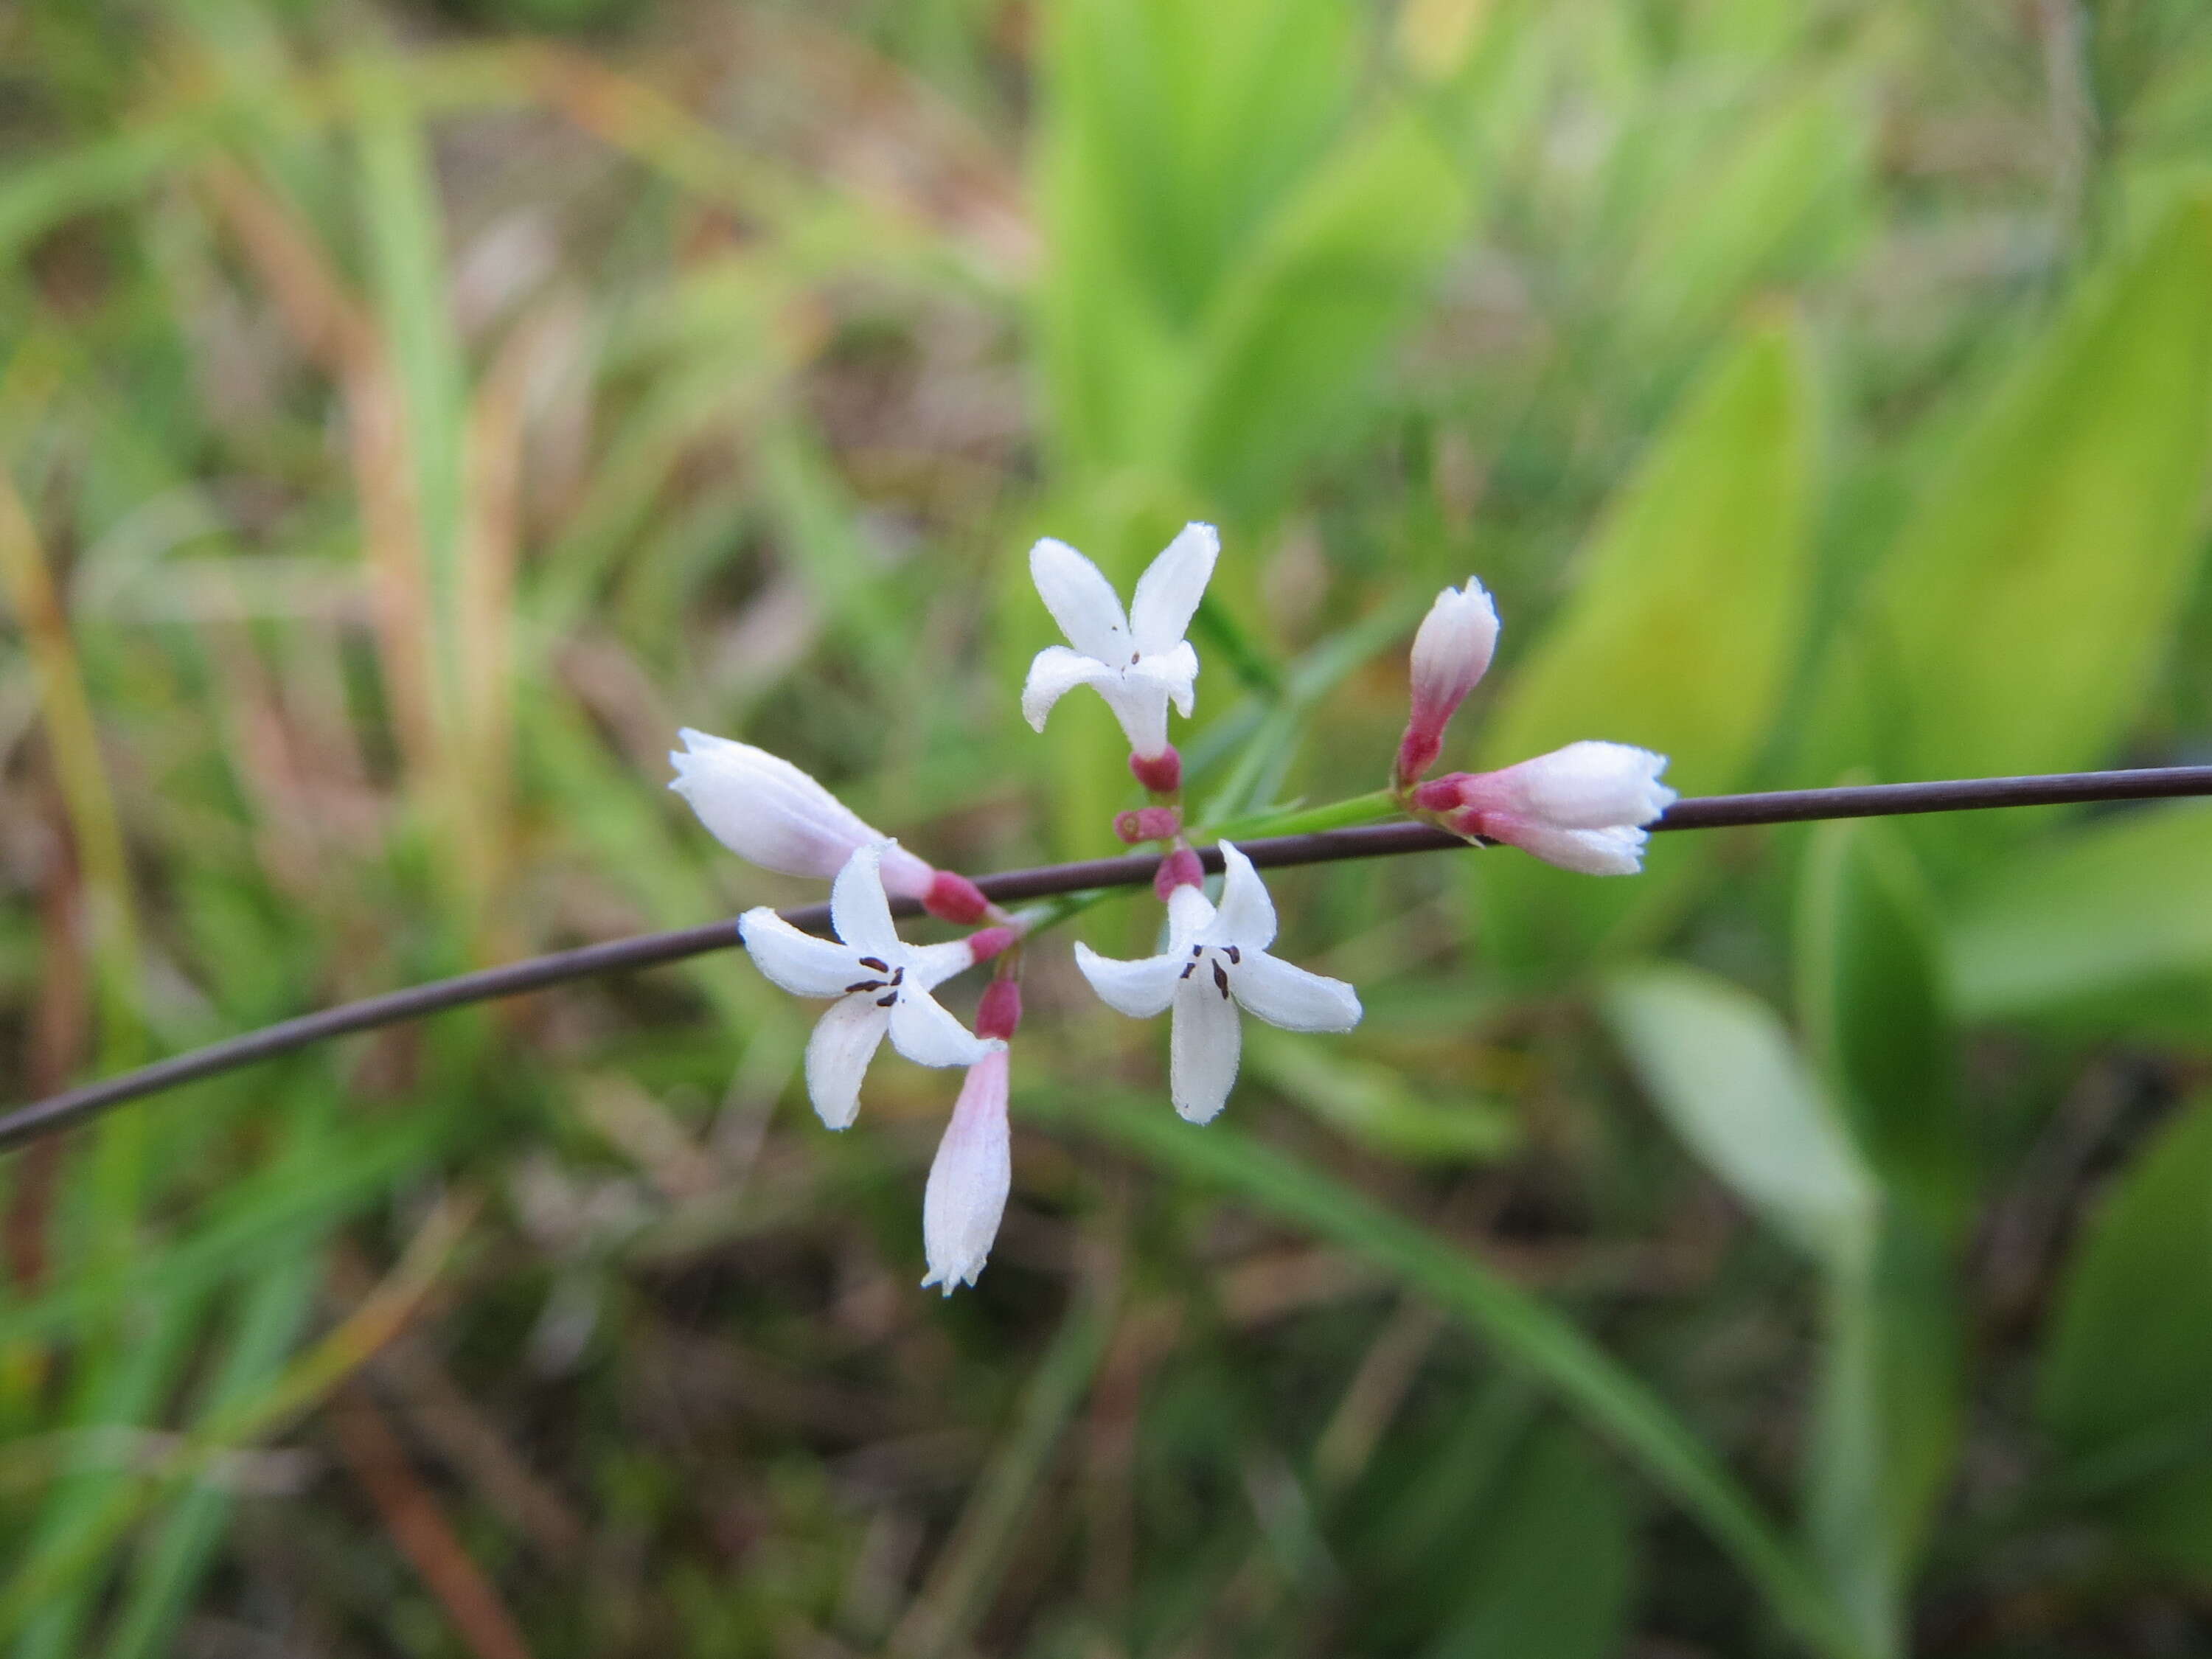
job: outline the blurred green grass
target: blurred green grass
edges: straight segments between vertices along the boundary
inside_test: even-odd
[[[766,744],[937,860],[969,870],[1102,851],[1128,787],[1104,713],[1070,701],[1042,742],[1018,725],[1013,690],[1048,629],[1020,555],[1049,530],[1126,580],[1187,516],[1223,526],[1189,761],[1214,818],[1376,787],[1403,715],[1401,645],[1426,596],[1474,571],[1499,596],[1504,642],[1449,757],[1489,764],[1584,735],[1650,743],[1687,790],[2203,759],[2212,741],[2212,614],[2202,572],[2212,409],[2212,24],[2189,2],[1410,0],[845,0],[845,4],[27,0],[0,18],[0,1048],[20,1096],[341,998],[526,952],[803,894],[722,857],[661,786],[679,724]],[[1640,881],[1591,883],[1490,854],[1286,874],[1278,888],[1294,955],[1358,981],[1370,1015],[1353,1038],[1255,1043],[1228,1123],[1200,1139],[1167,1114],[1156,1033],[1101,1016],[1052,944],[1033,953],[1013,1205],[981,1287],[943,1304],[919,1292],[921,1182],[950,1091],[889,1063],[851,1135],[822,1133],[794,1083],[805,1016],[730,958],[456,1016],[203,1085],[0,1165],[0,1638],[17,1655],[327,1654],[1371,1654],[2198,1653],[2212,1640],[2212,1325],[2205,1122],[2212,817],[2166,807],[1662,841]],[[1146,904],[1109,902],[1080,924],[1103,950],[1149,936]]]

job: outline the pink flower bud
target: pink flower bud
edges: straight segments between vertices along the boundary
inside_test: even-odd
[[[1114,819],[1114,829],[1118,838],[1126,843],[1133,845],[1149,841],[1170,839],[1180,832],[1182,826],[1182,814],[1178,808],[1152,806],[1121,812]]]
[[[1196,853],[1188,847],[1176,847],[1163,858],[1154,877],[1154,890],[1157,896],[1164,903],[1176,889],[1186,886],[1197,887],[1202,885],[1204,873],[1202,865]]]
[[[686,728],[678,733],[686,748],[669,755],[678,774],[670,787],[686,799],[706,827],[730,850],[754,864],[782,873],[833,880],[857,850],[887,840],[856,816],[820,783],[786,760],[747,744]],[[926,861],[892,845],[884,850],[879,873],[887,893],[922,900],[930,892],[936,873]]]
[[[1008,1123],[1009,1057],[1003,1047],[971,1064],[929,1173],[924,1203],[925,1250],[929,1271],[922,1285],[940,1286],[948,1297],[957,1285],[975,1283],[995,1240],[1011,1186],[1010,1134]]]
[[[1410,796],[1415,808],[1437,815],[1454,833],[1508,843],[1560,866],[1595,875],[1638,872],[1647,835],[1641,827],[1660,817],[1675,798],[1675,792],[1657,781],[1667,758],[1649,750],[1618,744],[1585,740],[1493,773],[1451,775],[1419,786]]]
[[[1431,766],[1441,751],[1443,731],[1457,708],[1486,671],[1493,653],[1499,627],[1492,598],[1472,576],[1463,589],[1445,588],[1439,595],[1415,635],[1411,656],[1411,714],[1393,769],[1401,787],[1411,784]]]
[[[924,908],[933,917],[961,925],[970,925],[983,918],[990,902],[973,881],[954,872],[935,871],[927,891],[921,896]]]
[[[1016,930],[1010,927],[1000,926],[982,929],[970,934],[966,941],[970,951],[970,966],[991,960],[1014,943],[1018,936]]]
[[[981,996],[974,1027],[978,1036],[1009,1039],[1015,1034],[1022,1015],[1022,997],[1018,981],[1000,977],[992,981]]]
[[[1155,795],[1170,795],[1180,790],[1182,777],[1179,753],[1170,744],[1158,755],[1148,757],[1131,754],[1128,763],[1130,770],[1142,786]]]

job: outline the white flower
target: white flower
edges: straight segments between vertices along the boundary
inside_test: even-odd
[[[1012,1182],[1008,1118],[1009,1056],[1002,1042],[998,1049],[970,1066],[930,1170],[926,1190],[923,1224],[928,1274],[921,1284],[940,1285],[947,1297],[960,1283],[973,1285],[981,1271],[1000,1226]]]
[[[1658,781],[1668,757],[1625,744],[1585,740],[1490,774],[1455,774],[1421,786],[1413,795],[1414,805],[1439,813],[1443,823],[1457,834],[1511,844],[1544,860],[1580,872],[1601,875],[1637,873],[1648,836],[1641,827],[1660,817],[1677,797],[1674,791]]]
[[[819,1020],[807,1046],[805,1070],[810,1097],[825,1124],[834,1130],[848,1127],[858,1112],[860,1084],[867,1064],[887,1032],[898,1052],[921,1065],[939,1067],[971,1065],[1006,1045],[1000,1040],[975,1037],[929,995],[938,985],[979,959],[969,940],[913,947],[899,940],[893,926],[880,869],[896,843],[885,842],[856,849],[836,878],[831,898],[832,922],[841,944],[802,933],[764,906],[747,911],[738,921],[738,933],[763,975],[797,996],[838,998]]]
[[[1183,529],[1139,578],[1127,617],[1114,589],[1092,561],[1054,538],[1042,539],[1030,550],[1030,569],[1038,593],[1073,647],[1054,646],[1037,653],[1023,691],[1023,713],[1034,729],[1042,732],[1050,708],[1067,691],[1085,684],[1097,688],[1117,718],[1136,757],[1150,759],[1167,750],[1167,709],[1170,701],[1188,719],[1194,707],[1197,654],[1183,636],[1209,580],[1219,548],[1213,527],[1194,522]]]
[[[1363,1012],[1353,987],[1283,962],[1266,952],[1278,929],[1273,906],[1256,872],[1240,849],[1227,842],[1219,843],[1225,867],[1222,901],[1218,911],[1196,886],[1178,886],[1169,898],[1169,944],[1163,954],[1134,962],[1104,958],[1079,942],[1075,948],[1079,967],[1102,999],[1121,1013],[1147,1018],[1173,1006],[1170,1091],[1177,1113],[1196,1124],[1210,1121],[1224,1105],[1237,1073],[1242,1041],[1238,1006],[1279,1028],[1301,1031],[1342,1031],[1355,1026]]]
[[[1456,708],[1486,672],[1494,652],[1499,625],[1492,600],[1478,580],[1470,576],[1464,590],[1446,587],[1438,596],[1417,631],[1410,655],[1411,712],[1397,761],[1396,775],[1401,786],[1409,785],[1432,764],[1441,750],[1443,733]]]
[[[830,879],[845,868],[855,851],[865,847],[882,846],[881,878],[884,888],[904,897],[927,898],[937,873],[926,861],[902,849],[856,816],[821,784],[790,763],[753,746],[687,728],[678,733],[686,748],[669,755],[678,775],[669,787],[686,799],[706,827],[729,849],[751,863],[781,873]]]

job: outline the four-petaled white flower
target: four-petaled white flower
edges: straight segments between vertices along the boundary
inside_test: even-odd
[[[1179,1115],[1197,1124],[1209,1121],[1224,1104],[1238,1070],[1242,1040],[1238,1006],[1272,1024],[1297,1031],[1342,1031],[1355,1026],[1363,1012],[1353,987],[1280,961],[1266,951],[1277,931],[1276,912],[1260,878],[1247,857],[1232,843],[1220,842],[1224,867],[1222,900],[1218,910],[1196,886],[1179,886],[1170,895],[1168,948],[1158,956],[1130,962],[1103,957],[1079,942],[1074,946],[1079,967],[1102,999],[1121,1013],[1147,1018],[1173,1007],[1170,1075],[1171,1099]]]
[[[1149,760],[1167,751],[1167,708],[1170,701],[1187,719],[1193,710],[1198,659],[1183,634],[1203,595],[1218,552],[1218,538],[1212,526],[1194,522],[1184,528],[1139,578],[1127,616],[1111,584],[1090,558],[1050,538],[1037,541],[1030,553],[1030,572],[1040,596],[1073,647],[1049,646],[1035,657],[1023,693],[1023,714],[1034,729],[1042,732],[1050,708],[1066,692],[1085,684],[1099,690],[1120,722],[1135,757]]]
[[[835,880],[831,901],[832,922],[840,943],[815,937],[791,926],[766,906],[747,911],[738,921],[739,935],[762,972],[780,987],[800,996],[838,999],[820,1018],[808,1043],[805,1067],[809,1096],[823,1122],[833,1130],[848,1127],[858,1113],[860,1085],[867,1064],[887,1032],[897,1052],[927,1066],[970,1066],[1004,1046],[1003,1041],[974,1036],[929,994],[939,984],[978,961],[975,946],[967,940],[922,946],[907,945],[894,931],[880,866],[896,843],[886,842],[855,850]]]

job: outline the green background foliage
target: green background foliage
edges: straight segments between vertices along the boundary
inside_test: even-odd
[[[971,872],[1102,851],[1133,792],[1104,711],[1072,697],[1033,738],[1013,693],[1049,626],[1023,568],[1037,533],[1079,544],[1125,584],[1186,518],[1221,526],[1196,720],[1178,731],[1197,813],[1216,823],[1375,789],[1403,718],[1403,647],[1430,595],[1477,574],[1506,621],[1497,665],[1454,727],[1448,763],[1492,766],[1590,736],[1663,749],[1686,792],[2212,759],[2212,21],[2192,0],[21,0],[0,37],[0,1070],[10,1103],[328,1002],[537,951],[819,895],[726,858],[662,786],[679,725],[770,746],[935,861]],[[979,1289],[922,1295],[919,1198],[951,1082],[887,1058],[852,1133],[823,1132],[797,1084],[808,1015],[732,955],[448,1016],[198,1085],[0,1164],[0,1650],[26,1659],[177,1654],[1137,1656],[2189,1655],[2212,1644],[2212,810],[2186,804],[1660,837],[1636,881],[1572,878],[1498,849],[1286,872],[1274,883],[1290,957],[1358,982],[1368,1016],[1343,1039],[1255,1030],[1228,1115],[1200,1132],[1167,1109],[1160,1031],[1101,1011],[1051,935],[1028,963],[1012,1206]],[[1109,953],[1143,948],[1158,908],[1133,895],[1073,924]]]

